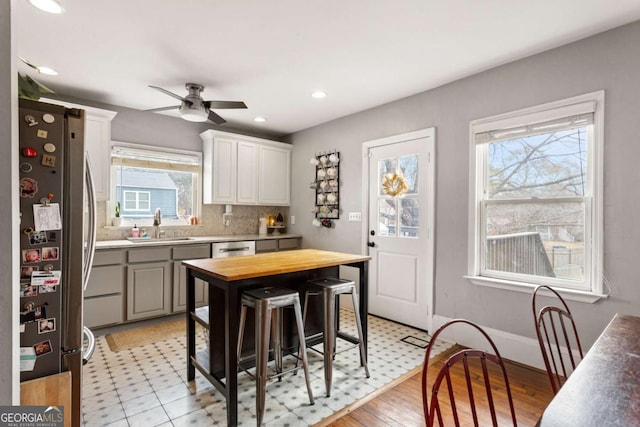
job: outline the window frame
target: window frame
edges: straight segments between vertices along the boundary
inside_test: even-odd
[[[492,287],[530,293],[535,286],[544,284],[552,286],[567,298],[585,302],[594,302],[604,297],[603,268],[603,181],[604,90],[582,95],[471,121],[469,128],[470,160],[469,191],[468,266],[466,278],[476,285]],[[486,237],[483,225],[486,221],[484,217],[486,203],[501,203],[494,200],[485,200],[484,191],[487,167],[487,153],[489,142],[476,142],[476,136],[489,130],[530,125],[534,123],[561,117],[576,107],[576,104],[593,102],[593,124],[589,141],[591,145],[587,153],[587,182],[585,195],[578,198],[585,201],[585,264],[584,283],[581,287],[574,281],[536,276],[528,276],[504,272],[488,274],[482,271],[485,253],[483,243]],[[524,204],[532,199],[523,199]]]
[[[193,216],[200,218],[202,215],[202,183],[203,177],[202,156],[202,152],[170,148],[117,141],[111,141],[110,150],[110,173],[111,179],[109,191],[110,191],[110,201],[106,210],[107,224],[111,223],[116,202],[116,166],[114,162],[114,151],[120,148],[134,152],[138,152],[143,155],[146,153],[149,157],[165,159],[166,165],[172,165],[166,169],[150,166],[151,168],[161,170],[167,170],[169,169],[180,172],[190,172],[194,174],[192,187],[193,207]],[[119,227],[129,227],[134,225],[143,226],[153,226],[153,218],[148,218],[142,219],[138,218],[130,219],[122,218],[121,223]],[[162,227],[192,227],[197,225],[179,221],[170,221],[166,220],[162,222]],[[184,166],[184,168],[190,170],[182,170],[180,165],[184,163],[183,159],[191,159],[196,160],[197,164]],[[143,160],[141,160],[141,165],[131,165],[137,167],[144,167]],[[177,160],[175,161],[166,160],[173,157]],[[125,191],[123,186],[123,196]]]

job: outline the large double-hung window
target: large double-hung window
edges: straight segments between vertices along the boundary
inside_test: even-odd
[[[604,92],[598,92],[471,122],[471,165],[472,169],[470,230],[469,275],[479,283],[508,287],[545,284],[577,293],[602,294],[602,133]]]
[[[201,153],[175,149],[171,149],[118,142],[113,142],[111,156],[111,200],[115,203],[120,203],[120,212],[123,225],[149,226],[153,224],[153,218],[157,208],[161,211],[162,225],[188,225],[194,223],[193,218],[200,216],[200,201]]]

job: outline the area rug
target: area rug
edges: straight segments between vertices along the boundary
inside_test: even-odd
[[[186,336],[186,326],[184,317],[156,324],[140,327],[130,329],[112,333],[104,336],[112,352],[117,352],[128,349],[182,336]]]

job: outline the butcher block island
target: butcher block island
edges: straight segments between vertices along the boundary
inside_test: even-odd
[[[339,277],[339,266],[349,266],[359,269],[359,305],[365,348],[367,344],[367,272],[369,256],[310,249],[291,251],[260,254],[238,257],[189,260],[182,263],[186,268],[187,280],[187,321],[188,381],[194,380],[196,368],[224,395],[227,401],[227,423],[231,426],[237,425],[238,384],[237,377],[237,355],[241,294],[246,290],[269,286],[299,290],[303,302],[306,281],[329,277]],[[320,298],[313,298],[318,303],[309,307],[306,331],[311,336],[321,331],[322,317]],[[195,309],[195,278],[208,282],[208,305]],[[289,326],[294,320],[285,310],[283,343],[292,352],[297,352],[297,341]],[[210,347],[196,354],[196,321],[208,330]],[[242,353],[253,353],[253,318],[248,316]],[[314,346],[321,339],[307,343]]]

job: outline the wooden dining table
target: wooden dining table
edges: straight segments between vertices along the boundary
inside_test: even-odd
[[[617,427],[640,426],[640,317],[636,316],[616,314],[611,321],[545,410],[537,425],[541,427]]]
[[[237,426],[238,395],[238,360],[237,351],[240,316],[241,293],[245,290],[268,286],[283,287],[303,292],[305,283],[310,280],[331,277],[340,277],[340,266],[349,266],[359,269],[359,305],[365,348],[367,348],[367,328],[368,298],[367,281],[369,256],[312,249],[303,249],[224,258],[188,260],[181,263],[186,267],[187,281],[187,377],[189,381],[194,380],[196,368],[225,396],[227,405],[227,426]],[[208,306],[195,308],[195,283],[196,277],[208,283]],[[209,345],[207,349],[196,352],[196,321],[208,330]],[[245,344],[253,340],[245,338]],[[295,341],[292,346],[298,347]]]

